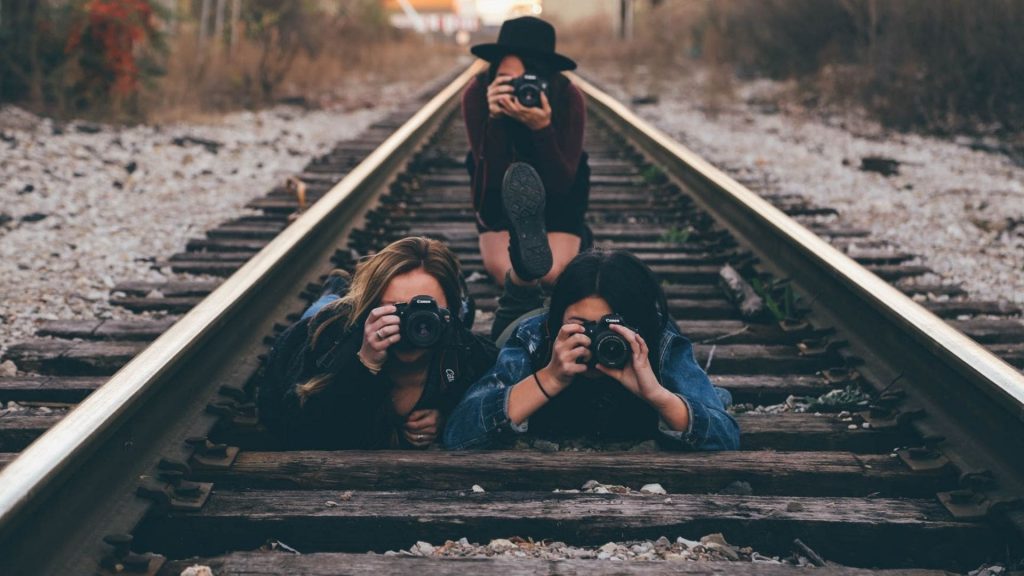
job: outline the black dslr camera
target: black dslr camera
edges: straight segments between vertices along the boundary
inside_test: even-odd
[[[628,342],[619,334],[611,329],[611,325],[619,325],[634,330],[625,324],[620,316],[615,314],[609,314],[594,322],[584,322],[585,335],[591,339],[590,349],[591,353],[591,364],[598,363],[610,368],[616,369],[624,367],[629,363],[632,353],[632,349]]]
[[[429,296],[416,296],[407,303],[396,304],[396,310],[395,314],[400,320],[401,343],[413,348],[429,348],[437,344],[445,333],[451,321],[451,313],[446,309],[438,306],[436,300]]]
[[[530,73],[526,73],[521,76],[511,80],[510,84],[513,88],[515,97],[520,104],[526,107],[542,108],[541,93],[547,93],[548,89],[548,82],[542,79],[535,74]]]

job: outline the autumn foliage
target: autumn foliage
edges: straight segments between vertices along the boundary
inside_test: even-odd
[[[156,20],[153,8],[147,0],[89,0],[81,6],[71,26],[64,51],[72,62],[80,68],[79,87],[84,93],[95,97],[112,96],[116,98],[124,98],[135,94],[140,86],[140,70],[137,59],[139,47],[156,36]]]

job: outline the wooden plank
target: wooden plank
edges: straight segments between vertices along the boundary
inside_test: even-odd
[[[64,416],[59,412],[43,415],[27,415],[16,412],[9,412],[0,416],[0,452],[16,452],[22,450],[44,432],[55,424]]]
[[[176,281],[150,282],[135,281],[118,283],[111,292],[122,292],[127,295],[144,296],[156,291],[167,297],[190,296],[206,296],[219,286],[219,282],[201,281]]]
[[[0,378],[0,401],[12,401],[22,402],[27,401],[73,403],[80,402],[93,391],[107,381],[107,377],[65,377],[32,375]]]
[[[499,574],[507,576],[550,576],[579,575],[608,576],[620,575],[657,576],[664,574],[692,575],[697,576],[731,574],[737,576],[941,576],[949,572],[918,569],[872,570],[833,565],[811,568],[748,562],[692,562],[640,561],[614,562],[593,559],[551,560],[516,558],[431,558],[335,553],[292,554],[288,553],[240,552],[219,557],[168,561],[159,572],[157,576],[177,576],[194,564],[209,566],[215,574],[229,574],[237,576],[262,576],[286,574],[290,576],[336,576],[341,573],[352,576],[401,576],[412,574],[423,576],[464,576],[468,574]]]
[[[966,320],[950,320],[948,323],[980,343],[1007,343],[1024,342],[1024,320],[1019,319],[989,318],[975,318]]]
[[[567,452],[542,453],[518,450],[514,451],[428,452],[335,451],[241,452],[230,470],[196,470],[195,479],[214,482],[220,489],[247,489],[464,490],[478,483],[488,491],[577,489],[590,479],[639,489],[648,483],[658,483],[672,493],[720,492],[736,481],[748,482],[755,495],[848,496],[894,496],[927,497],[957,484],[952,468],[943,472],[916,473],[888,454],[859,455],[847,452],[786,452],[764,451],[695,453]]]
[[[884,280],[891,281],[934,273],[934,271],[927,266],[902,264],[898,265],[878,264],[874,265],[865,265],[864,267]]]
[[[504,492],[488,493],[424,491],[356,492],[344,500],[338,491],[239,491],[217,490],[200,512],[171,512],[164,518],[144,523],[135,534],[138,548],[178,557],[216,554],[226,549],[253,549],[272,539],[278,539],[301,551],[354,551],[402,549],[419,540],[439,542],[469,535],[477,540],[514,536],[559,540],[578,545],[598,545],[611,541],[682,535],[693,537],[721,531],[733,545],[750,546],[769,555],[790,550],[794,538],[800,538],[825,558],[849,565],[890,567],[910,564],[924,567],[977,566],[986,556],[1000,552],[1004,540],[986,525],[953,520],[941,505],[931,500],[832,497],[826,498],[671,494],[667,496],[562,494],[539,492]]]
[[[766,405],[784,402],[790,396],[804,396],[817,397],[831,390],[831,386],[821,377],[814,375],[791,374],[785,375],[730,375],[714,374],[709,376],[713,384],[731,391],[735,403],[749,403]]]
[[[980,315],[997,316],[1015,316],[1020,314],[1021,310],[1018,306],[1004,302],[994,301],[967,300],[965,301],[928,301],[920,303],[925,307],[937,315],[944,318],[955,318],[962,315],[976,316]]]
[[[204,298],[199,296],[187,297],[183,296],[156,298],[126,296],[124,297],[111,297],[110,303],[136,312],[153,311],[164,311],[178,314],[182,314],[190,310]]]
[[[51,336],[61,338],[76,338],[96,340],[130,340],[151,341],[171,327],[178,318],[166,318],[164,319],[142,319],[126,321],[104,320],[80,320],[46,321],[41,324],[36,333],[41,336]]]
[[[801,413],[758,414],[745,413],[737,415],[736,419],[741,431],[740,450],[765,450],[849,451],[860,453],[889,453],[896,447],[907,445],[913,441],[904,431],[894,429],[874,430],[860,427],[850,428],[851,423],[842,421],[834,415],[818,415]],[[216,440],[248,450],[276,450],[280,448],[278,439],[261,426],[251,427],[232,426],[221,430],[216,436]]]
[[[127,341],[76,341],[35,339],[12,346],[7,350],[7,357],[14,361],[21,370],[37,372],[43,374],[61,374],[75,376],[108,375],[112,374],[147,346],[147,342]]]
[[[696,360],[710,374],[778,374],[782,373],[805,374],[812,373],[838,363],[835,359],[800,356],[795,346],[736,344],[724,344],[720,345],[698,344],[693,347]]]

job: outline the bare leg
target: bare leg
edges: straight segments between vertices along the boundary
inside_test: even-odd
[[[495,232],[482,232],[479,237],[479,246],[485,269],[491,276],[499,287],[503,287],[505,282],[506,274],[512,267],[509,252],[509,233],[505,230]]]
[[[579,254],[582,238],[573,234],[562,232],[552,232],[548,234],[548,241],[551,248],[553,259],[553,265],[551,271],[540,281],[544,286],[549,287],[553,286],[559,276],[571,260]]]

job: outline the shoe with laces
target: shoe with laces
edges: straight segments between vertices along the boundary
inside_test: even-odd
[[[510,165],[504,176],[502,188],[502,202],[509,225],[510,239],[509,249],[512,266],[517,276],[524,281],[531,281],[541,278],[551,270],[553,261],[545,224],[545,190],[539,175],[533,167],[525,163],[517,162]]]

